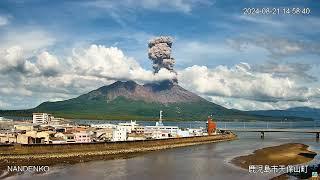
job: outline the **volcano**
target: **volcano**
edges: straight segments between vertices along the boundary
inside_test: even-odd
[[[43,112],[48,112],[65,117],[90,118],[105,119],[156,119],[158,115],[159,110],[163,110],[165,117],[169,119],[175,119],[179,120],[206,119],[207,116],[212,114],[219,115],[231,114],[234,115],[239,115],[244,114],[240,111],[230,110],[208,101],[201,97],[187,90],[170,80],[167,80],[159,82],[141,85],[133,81],[118,81],[110,85],[104,86],[75,98],[63,101],[53,102],[45,102],[30,111]]]
[[[168,81],[164,81],[157,83],[153,83],[142,85],[140,85],[133,81],[128,81],[124,82],[118,81],[108,86],[104,86],[96,90],[90,92],[79,97],[79,98],[89,100],[104,100],[110,102],[114,100],[119,97],[123,97],[129,100],[139,101],[140,100],[149,103],[169,104],[172,103],[183,103],[200,102],[205,100],[199,96],[193,93],[186,90],[177,84],[171,81],[167,80]]]
[[[213,115],[214,119],[223,121],[262,120],[281,120],[278,118],[251,114],[247,112],[226,108],[211,102],[187,90],[170,80],[141,85],[133,81],[118,81],[110,85],[104,86],[74,98],[62,101],[50,102],[45,102],[34,108],[25,110],[10,110],[0,111],[0,115],[21,116],[31,116],[33,112],[46,112],[51,113],[55,116],[67,118],[86,119],[126,120],[154,120],[158,119],[158,114],[161,109],[164,115],[164,119],[171,120],[206,120],[208,115]]]

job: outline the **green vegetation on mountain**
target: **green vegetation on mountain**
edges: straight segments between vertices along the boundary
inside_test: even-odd
[[[208,101],[190,92],[175,84],[160,84],[156,85],[152,84],[143,85],[139,85],[134,82],[130,81],[128,82],[117,82],[108,86],[104,86],[88,93],[75,98],[63,101],[51,102],[45,102],[32,109],[24,110],[0,111],[0,115],[21,116],[31,116],[33,112],[46,112],[51,113],[55,116],[68,118],[91,119],[126,120],[154,120],[158,119],[159,110],[162,110],[166,120],[206,120],[208,116],[212,114],[216,120],[223,121],[280,121],[280,118],[257,115],[253,115],[239,110],[228,109]],[[290,120],[309,120],[302,118],[293,118]]]
[[[52,102],[44,102],[34,109],[9,111],[0,111],[0,114],[15,116],[31,116],[33,112],[47,112],[51,113],[55,116],[70,118],[95,119],[124,120],[129,120],[133,119],[140,120],[157,120],[158,116],[159,110],[164,110],[164,115],[166,120],[206,120],[208,115],[213,114],[215,119],[220,121],[277,121],[281,118],[263,116],[249,115],[237,110],[230,110],[209,102],[187,103],[173,103],[165,105],[158,103],[147,103],[143,101],[137,101],[129,100],[123,97],[119,97],[110,102],[102,100],[86,100],[79,98],[72,99],[64,101]],[[309,119],[299,118],[299,120],[307,120]],[[298,120],[298,118],[292,118],[292,120]]]

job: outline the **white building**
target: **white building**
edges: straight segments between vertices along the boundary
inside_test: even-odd
[[[114,124],[110,124],[106,123],[107,124],[91,124],[91,127],[98,128],[115,128],[118,126]]]
[[[173,137],[177,137],[178,129],[180,129],[176,126],[168,126],[160,125],[162,126],[157,125],[155,126],[146,126],[145,129],[145,134],[151,134],[153,139],[161,139]]]
[[[126,128],[128,134],[129,133],[130,133],[135,130],[136,127],[140,125],[135,122],[137,121],[133,121],[131,120],[130,122],[120,123],[118,123],[118,127],[119,126]]]
[[[91,140],[90,133],[89,133],[85,131],[81,132],[74,133],[75,135],[75,142],[78,143],[87,143],[91,142]]]
[[[113,133],[113,129],[109,128],[104,128],[96,130],[95,131],[95,140],[98,141],[111,141]]]
[[[140,134],[128,134],[127,142],[128,141],[132,141],[145,140],[146,138],[144,135]]]
[[[36,124],[48,124],[50,122],[52,115],[47,113],[33,113],[33,123]]]
[[[188,129],[187,130],[183,130],[179,129],[177,132],[177,136],[180,137],[190,137],[191,135]]]
[[[166,132],[172,135],[173,136],[175,136],[177,133],[179,128],[177,127],[179,126],[146,126],[145,128],[145,132],[147,133],[151,131],[161,131]]]
[[[116,129],[115,127],[112,133],[112,137],[111,141],[126,141],[127,139],[127,131],[126,127],[117,126]]]
[[[166,138],[177,137],[178,130],[179,130],[178,126],[167,126],[163,125],[162,120],[163,115],[162,114],[163,111],[160,111],[159,116],[159,121],[155,123],[157,124],[154,126],[146,126],[144,130],[144,133],[152,136],[151,137],[151,138],[156,139],[162,139]]]
[[[63,123],[64,122],[64,118],[58,118],[51,116],[51,118],[49,122],[50,125],[59,125]]]
[[[205,131],[203,128],[191,128],[189,129],[188,129],[190,134],[193,136],[203,136]]]

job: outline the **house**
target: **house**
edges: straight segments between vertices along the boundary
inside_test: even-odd
[[[188,129],[184,130],[180,129],[177,131],[177,136],[180,137],[190,137],[191,135]]]
[[[203,136],[204,131],[205,133],[204,129],[198,128],[199,129],[195,129],[189,128],[191,129],[188,129],[190,134],[193,136]],[[212,133],[210,134],[214,134],[216,133]]]
[[[62,127],[55,127],[55,132],[59,133],[58,132],[64,133],[62,132],[66,132],[66,128]]]
[[[50,142],[50,138],[53,137],[54,137],[55,132],[53,131],[40,131],[42,132],[37,132],[36,137],[39,138],[44,138],[44,142],[45,144],[49,144]]]
[[[14,132],[2,131],[0,133],[0,144],[3,143],[7,144],[10,143],[16,143],[17,141],[17,133]]]
[[[113,129],[112,136],[111,142],[112,141],[126,141],[127,137],[127,128],[122,126],[117,126],[117,127]]]
[[[17,136],[17,143],[24,144],[46,144],[50,143],[50,137],[52,137],[54,136],[54,132],[52,131],[39,131],[41,132],[33,131],[26,131],[26,133],[24,134],[20,134],[20,132]]]
[[[52,144],[63,144],[67,142],[63,139],[64,138],[59,137],[50,137],[49,141],[51,145]]]
[[[17,137],[17,141],[16,142],[20,144],[32,144],[32,142],[37,142],[39,142],[39,139],[38,141],[34,140],[34,141],[32,139],[32,137],[30,137],[25,134],[18,134]]]
[[[72,129],[76,132],[78,132],[87,131],[88,129],[88,127],[82,126],[77,126]]]
[[[14,129],[17,130],[31,131],[39,129],[40,127],[39,125],[35,125],[30,123],[24,123],[22,124],[18,124],[14,125]]]
[[[145,138],[147,137],[142,134],[131,133],[129,134],[128,135],[127,141],[132,141],[143,140],[147,139]]]
[[[46,125],[40,125],[40,126],[39,130],[44,131],[53,131],[56,129],[52,126]]]
[[[49,122],[50,125],[59,125],[64,122],[64,118],[57,118],[52,116],[50,121]]]
[[[106,124],[91,124],[91,127],[98,128],[114,128],[118,126],[114,124],[104,123]]]
[[[65,141],[67,142],[65,143],[75,143],[75,135],[72,133],[57,133],[53,136],[56,137],[61,138]]]
[[[15,122],[11,121],[4,121],[0,120],[0,130],[10,130],[14,128],[14,126]]]
[[[17,143],[24,144],[43,144],[44,142],[45,137],[37,137],[37,131],[26,131],[26,133],[22,134],[18,134],[17,139]]]
[[[65,133],[71,133],[75,132],[74,127],[72,126],[65,126],[64,129],[65,129]]]
[[[75,137],[75,142],[78,143],[88,143],[92,141],[91,139],[91,135],[90,133],[85,131],[81,131],[81,132],[74,133]]]
[[[104,129],[99,129],[94,131],[95,141],[111,141],[113,132],[113,129],[111,128],[102,128]]]
[[[145,127],[143,126],[135,126],[135,128],[130,132],[133,133],[140,134],[144,134],[145,132]]]
[[[168,131],[158,130],[154,130],[153,132],[152,130],[151,137],[153,139],[164,139],[172,137]]]
[[[159,139],[174,137],[176,137],[179,128],[176,126],[171,126],[158,125],[154,126],[146,126],[145,129],[145,134],[151,134],[152,138]]]

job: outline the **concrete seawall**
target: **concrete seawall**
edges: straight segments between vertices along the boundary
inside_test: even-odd
[[[22,145],[4,145],[0,146],[0,170],[6,170],[8,165],[9,166],[51,165],[63,163],[72,163],[83,162],[93,160],[99,160],[121,158],[127,158],[148,151],[155,151],[164,149],[188,146],[194,145],[211,143],[216,142],[233,140],[237,138],[237,136],[233,134],[222,134],[224,135],[219,135],[195,137],[180,138],[157,140],[131,141],[119,142],[88,143],[78,144],[44,144]]]

